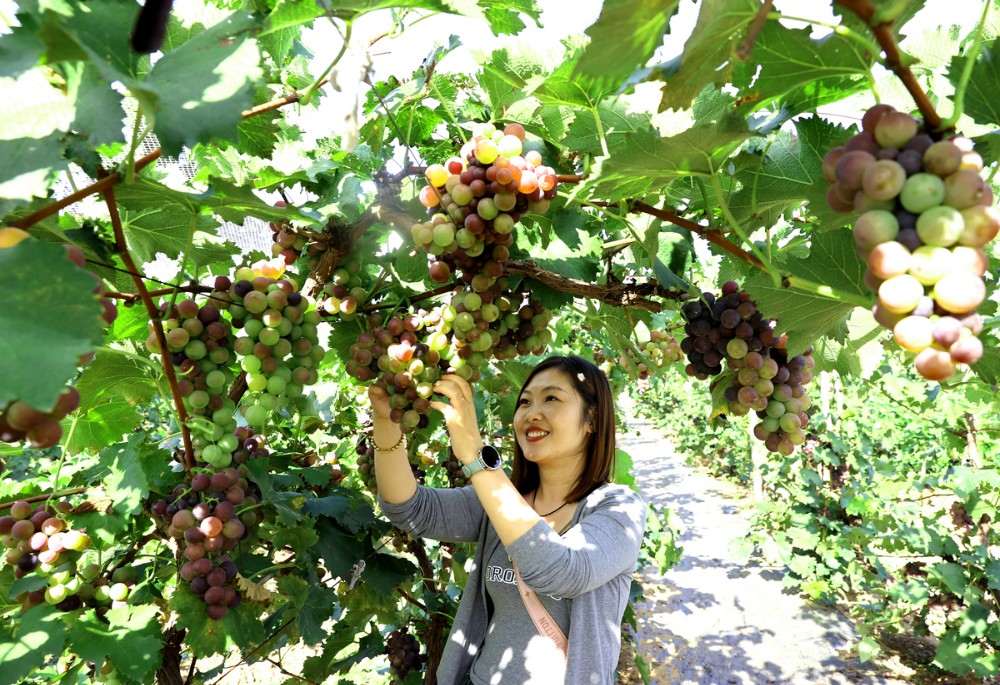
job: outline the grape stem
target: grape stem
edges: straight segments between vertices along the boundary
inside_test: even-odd
[[[760,263],[760,268],[770,276],[775,286],[780,284],[780,274],[770,263],[765,255],[746,235],[739,222],[732,213],[725,198],[718,173],[712,173],[711,182],[717,200],[725,218],[731,229],[737,233],[743,242],[749,245],[753,254]]]
[[[287,670],[281,664],[270,657],[268,656],[263,658],[284,674],[296,680],[313,685],[320,685],[320,684],[301,675],[298,675]]]
[[[20,498],[6,502],[0,502],[0,511],[10,508],[15,502],[20,501],[31,503],[45,501],[53,497],[62,497],[86,492],[89,488],[83,487],[82,487],[27,497]]]
[[[744,62],[748,61],[751,55],[756,40],[763,28],[768,18],[773,5],[773,0],[764,0],[756,15],[747,30],[746,35],[738,47],[735,54],[738,59]]]
[[[870,27],[879,45],[885,53],[885,65],[891,69],[902,82],[914,100],[924,120],[927,129],[931,131],[943,131],[941,119],[927,95],[909,66],[903,63],[902,56],[892,30],[892,21],[871,25],[875,12],[875,7],[871,0],[834,0],[839,4],[855,14]]]
[[[187,425],[188,417],[183,403],[179,386],[161,322],[158,309],[148,292],[142,278],[138,275],[139,271],[128,249],[112,185],[102,191],[109,210],[110,220],[114,231],[116,251],[131,274],[134,283],[146,309],[160,348],[163,367],[174,402],[185,451],[185,466],[189,470],[195,467],[194,450]]]
[[[974,66],[981,47],[985,27],[992,2],[988,0],[983,3],[983,11],[975,31],[973,43],[966,56],[966,60],[953,97],[953,111],[951,116],[940,125],[944,129],[954,128],[958,120],[962,116],[964,108],[964,99]]]

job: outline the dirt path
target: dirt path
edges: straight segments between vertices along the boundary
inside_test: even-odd
[[[683,456],[674,453],[652,425],[633,420],[620,446],[633,456],[635,478],[645,498],[659,507],[669,507],[679,515],[685,527],[681,542],[684,550],[681,562],[662,576],[650,571],[645,574],[646,601],[639,608],[638,649],[652,665],[653,685],[903,685],[904,681],[882,676],[874,666],[860,663],[851,650],[858,639],[851,623],[839,613],[809,603],[781,586],[782,571],[740,561],[727,551],[730,541],[746,534],[750,508],[737,487],[684,464]]]

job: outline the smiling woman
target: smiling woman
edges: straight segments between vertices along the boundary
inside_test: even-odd
[[[644,531],[646,506],[634,490],[610,483],[616,449],[614,407],[608,381],[598,368],[580,357],[550,357],[534,368],[520,392],[514,419],[515,448],[511,478],[501,468],[500,454],[481,440],[470,386],[458,376],[444,375],[434,390],[446,399],[431,404],[444,415],[454,450],[472,484],[452,491],[419,487],[411,474],[399,428],[389,419],[388,397],[380,387],[371,387],[376,449],[375,470],[382,510],[398,527],[420,537],[449,541],[478,542],[476,556],[437,675],[441,685],[501,683],[508,684],[613,683],[621,642],[620,626]]]

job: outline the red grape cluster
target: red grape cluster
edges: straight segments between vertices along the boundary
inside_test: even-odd
[[[167,533],[182,545],[181,553],[185,560],[179,571],[181,578],[190,584],[190,589],[205,601],[209,618],[220,619],[231,609],[239,605],[242,599],[233,584],[238,569],[229,554],[258,522],[257,513],[252,509],[239,514],[236,507],[251,507],[257,503],[256,488],[235,467],[229,467],[221,470],[196,473],[188,484],[177,486],[169,499],[159,500],[152,505],[152,512],[167,524]]]
[[[984,164],[968,138],[958,136],[935,141],[913,117],[881,103],[868,110],[862,120],[862,131],[824,156],[823,173],[831,185],[827,196],[831,208],[841,212],[860,212],[853,230],[858,255],[868,263],[864,283],[879,296],[873,312],[877,321],[893,331],[894,340],[902,349],[916,353],[915,368],[925,379],[941,381],[955,373],[957,364],[972,364],[981,358],[984,349],[978,337],[984,322],[976,311],[987,295],[983,277],[989,265],[985,247],[1000,231],[1000,213],[993,205],[993,192],[980,175]]]
[[[68,386],[58,398],[54,407],[48,411],[43,411],[21,400],[16,400],[5,407],[0,406],[0,441],[10,443],[26,440],[35,448],[45,449],[56,445],[62,437],[61,420],[79,406],[80,396],[73,386]],[[67,259],[93,278],[95,282],[93,292],[99,297],[102,308],[102,317],[106,325],[111,325],[117,317],[117,310],[113,302],[103,296],[106,291],[103,283],[99,277],[85,268],[86,260],[84,253],[74,245],[64,244]],[[0,250],[9,247],[31,237],[26,231],[12,227],[2,227],[0,231]],[[78,358],[78,366],[86,366],[93,358],[93,351]]]
[[[269,226],[272,231],[272,257],[282,257],[286,265],[290,266],[296,262],[301,255],[302,251],[307,248],[309,242],[307,238],[294,232],[289,223],[270,222]],[[276,207],[285,207],[286,202],[279,200],[274,203]],[[318,255],[315,260],[318,264]]]
[[[426,656],[421,653],[421,647],[415,636],[409,633],[408,627],[404,627],[392,631],[386,640],[386,651],[391,667],[397,678],[402,682],[410,673],[420,671],[426,661]]]
[[[687,356],[689,362],[685,370],[687,374],[702,380],[722,372],[722,363],[727,357],[740,358],[750,352],[763,355],[776,343],[773,331],[773,321],[763,319],[747,292],[739,290],[739,285],[731,280],[722,285],[722,294],[718,298],[712,293],[704,292],[699,299],[692,299],[682,305],[682,313],[687,322],[683,329],[688,337],[680,343],[680,348]]]
[[[371,438],[364,434],[358,441],[355,448],[355,452],[357,456],[357,466],[359,478],[364,486],[371,491],[376,491],[374,464],[375,452],[373,447]]]
[[[504,274],[503,263],[509,256],[509,248],[513,243],[512,230],[525,212],[544,213],[557,192],[558,179],[553,169],[542,164],[541,154],[534,150],[524,152],[525,130],[520,124],[511,124],[501,131],[491,124],[477,126],[472,138],[465,143],[458,156],[428,167],[424,175],[429,184],[421,189],[420,200],[431,216],[429,221],[415,224],[411,231],[415,243],[431,254],[430,277],[441,284],[449,280],[454,269],[459,269],[463,280],[481,293]]]
[[[441,352],[449,343],[447,337],[431,335],[425,342],[417,336],[429,321],[440,322],[439,312],[393,314],[383,325],[380,317],[373,315],[369,318],[370,330],[361,334],[350,349],[351,358],[346,365],[347,373],[362,382],[373,381],[387,390],[391,409],[390,418],[401,426],[404,434],[429,424],[426,415],[430,409],[430,398],[433,393],[433,385],[441,374],[440,362],[442,358]]]
[[[803,386],[811,380],[813,364],[812,351],[789,358],[784,348],[784,338],[776,340],[773,331],[774,321],[763,318],[750,296],[733,281],[726,281],[718,298],[712,293],[703,293],[699,299],[686,301],[681,310],[686,319],[685,331],[689,336],[680,345],[688,355],[687,373],[702,380],[722,372],[724,361],[734,373],[734,381],[724,392],[733,415],[744,416],[754,410],[760,421],[754,428],[754,436],[763,442],[769,451],[790,454],[805,441],[804,427],[808,422],[806,411],[811,404]]]

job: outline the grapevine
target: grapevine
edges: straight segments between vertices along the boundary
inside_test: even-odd
[[[955,373],[959,365],[973,364],[982,357],[984,349],[979,337],[984,322],[977,310],[987,295],[983,278],[990,264],[985,248],[1000,230],[1000,213],[993,205],[993,192],[981,177],[984,162],[969,139],[959,135],[935,140],[934,132],[922,131],[918,119],[881,103],[867,110],[862,120],[862,131],[825,155],[822,171],[830,185],[827,202],[836,212],[861,212],[852,229],[858,256],[867,262],[865,285],[878,295],[873,312],[878,323],[891,330],[897,346],[916,355],[913,362],[919,374],[929,380],[944,381]]]

